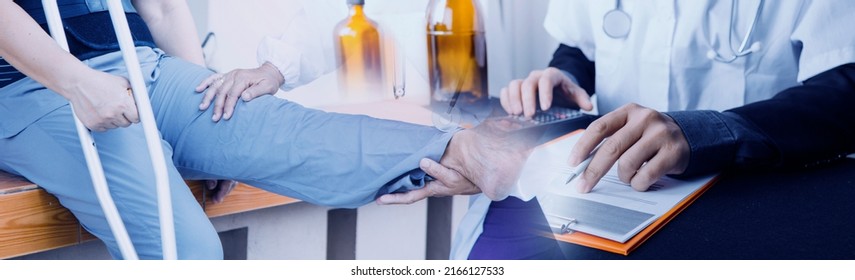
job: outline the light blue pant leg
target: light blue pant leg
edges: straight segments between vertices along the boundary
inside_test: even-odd
[[[197,109],[203,95],[194,92],[194,87],[212,73],[206,69],[172,57],[161,60],[159,76],[152,86],[152,101],[163,137],[175,148],[175,165],[185,177],[197,179],[216,178],[233,178],[276,193],[293,197],[313,203],[341,207],[356,207],[373,201],[377,195],[421,185],[414,173],[418,173],[418,161],[426,156],[438,161],[452,135],[434,128],[393,121],[385,121],[362,116],[336,114],[307,109],[297,104],[271,96],[263,96],[249,102],[239,101],[233,118],[215,123],[211,121],[211,110],[202,113]]]
[[[73,122],[70,107],[64,106],[43,117],[14,137],[0,140],[0,152],[3,156],[4,167],[10,171],[26,177],[59,198],[61,204],[72,211],[86,229],[105,242],[112,255],[117,258],[121,257],[114,239],[93,189]],[[116,129],[101,133],[94,133],[110,190],[136,249],[142,259],[162,259],[154,177],[141,126],[134,125],[128,128]],[[168,161],[179,257],[185,259],[222,259],[221,245],[215,230],[173,165]],[[166,159],[171,158],[171,147],[163,141]],[[45,90],[31,94],[55,94]]]

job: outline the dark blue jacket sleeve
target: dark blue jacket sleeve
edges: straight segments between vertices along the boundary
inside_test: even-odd
[[[573,75],[578,83],[579,86],[586,90],[589,94],[593,94],[595,91],[595,66],[594,62],[589,60],[580,49],[562,44],[561,43],[555,52],[554,51],[553,57],[549,64],[549,67],[553,67],[567,72]]]
[[[691,148],[691,154],[689,166],[682,176],[693,176],[729,168],[746,169],[793,168],[810,167],[838,160],[855,151],[855,110],[851,109],[855,101],[855,64],[846,64],[817,75],[807,80],[801,85],[784,90],[771,99],[749,104],[720,113],[713,111],[688,111],[668,113],[683,130]]]
[[[561,44],[554,53],[553,57],[549,64],[549,67],[554,67],[567,73],[571,74],[579,86],[586,90],[590,94],[595,93],[595,66],[594,62],[589,60],[580,49]],[[564,98],[555,98],[554,102],[557,106],[573,108],[577,107],[574,103]],[[554,91],[561,91],[561,87],[556,87]],[[557,94],[554,96],[566,96],[562,94]]]

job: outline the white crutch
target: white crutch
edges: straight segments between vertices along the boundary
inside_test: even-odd
[[[155,175],[162,244],[163,259],[177,259],[177,254],[174,227],[172,206],[166,164],[162,149],[160,137],[156,125],[147,91],[144,82],[141,69],[121,0],[108,0],[108,8],[113,26],[115,30],[126,67],[140,118],[140,122],[143,127],[149,153]],[[124,259],[139,259],[115,205],[110,195],[103,169],[92,135],[74,113],[75,123],[89,171],[99,201]],[[50,32],[53,37],[61,47],[68,51],[68,45],[56,0],[42,0],[44,9]]]

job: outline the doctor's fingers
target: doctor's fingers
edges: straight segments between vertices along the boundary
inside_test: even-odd
[[[201,93],[207,89],[217,81],[222,79],[224,74],[214,73],[202,81],[195,89],[196,93]]]
[[[500,103],[505,112],[510,112],[510,109],[508,101],[508,87],[503,87],[500,92]]]
[[[632,178],[630,182],[631,187],[638,191],[645,191],[661,177],[671,172],[678,163],[679,159],[668,150],[663,148],[646,163],[642,166],[640,168]]]
[[[244,91],[251,86],[247,85],[245,81],[233,80],[230,87],[223,93],[220,94],[225,95],[225,101],[223,109],[223,118],[227,120],[231,118],[234,112],[238,100],[241,96]]]
[[[540,103],[541,110],[548,110],[551,106],[554,99],[554,88],[559,85],[566,87],[565,84],[569,84],[569,86],[575,86],[571,80],[559,69],[553,67],[550,67],[538,72],[537,81],[537,93]]]
[[[264,80],[257,83],[252,84],[247,88],[240,94],[242,100],[247,102],[252,100],[260,96],[270,94],[274,94],[278,91],[279,85],[267,80]]]
[[[225,78],[223,83],[218,90],[217,94],[214,98],[213,107],[213,113],[212,120],[216,122],[222,119],[224,109],[227,96],[228,96],[228,92],[234,84],[234,79]]]
[[[563,76],[562,81],[562,88],[564,92],[565,98],[573,102],[579,106],[583,110],[589,111],[593,109],[593,104],[592,104],[590,96],[586,90],[580,87],[573,82],[569,77]]]
[[[199,107],[200,110],[207,110],[222,88],[222,84],[224,83],[224,75],[215,74],[207,79],[215,78],[210,84],[205,87],[203,97]]]
[[[629,111],[626,105],[616,110],[607,114],[592,122],[586,129],[584,133],[571,150],[570,156],[568,162],[571,166],[575,166],[579,164],[605,139],[624,127],[627,124]]]
[[[538,86],[540,85],[541,77],[543,77],[543,71],[536,70],[531,72],[529,76],[522,82],[521,87],[521,101],[523,109],[523,115],[527,118],[531,118],[535,113],[537,109],[538,91]]]
[[[660,112],[639,106],[627,106],[630,110],[626,125],[603,143],[603,145],[597,153],[597,157],[607,155],[612,148],[608,142],[623,136],[624,132],[641,133],[639,138],[633,141],[630,147],[620,155],[618,166],[618,175],[621,181],[631,184],[634,189],[641,191],[645,190],[663,175],[682,173],[688,164],[689,152],[690,148],[679,126],[668,116]],[[591,165],[596,164],[592,161]]]
[[[578,185],[579,191],[585,193],[590,191],[596,184],[627,151],[631,147],[641,138],[644,129],[641,125],[633,123],[627,123],[620,125],[616,123],[612,125],[621,127],[606,139],[602,143],[593,156],[593,158],[581,177]]]
[[[521,97],[521,86],[524,80],[519,79],[513,80],[509,83],[508,88],[508,99],[507,97],[508,107],[511,109],[506,112],[512,115],[520,115],[523,111]]]
[[[661,146],[658,139],[645,134],[622,155],[620,157],[617,163],[618,175],[620,181],[630,184],[633,179],[644,164],[657,154]]]

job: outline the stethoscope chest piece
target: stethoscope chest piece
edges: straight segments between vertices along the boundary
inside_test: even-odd
[[[612,38],[616,39],[623,38],[627,37],[630,31],[631,27],[631,19],[629,15],[625,12],[619,8],[611,10],[604,15],[603,22],[603,29],[606,35]]]

